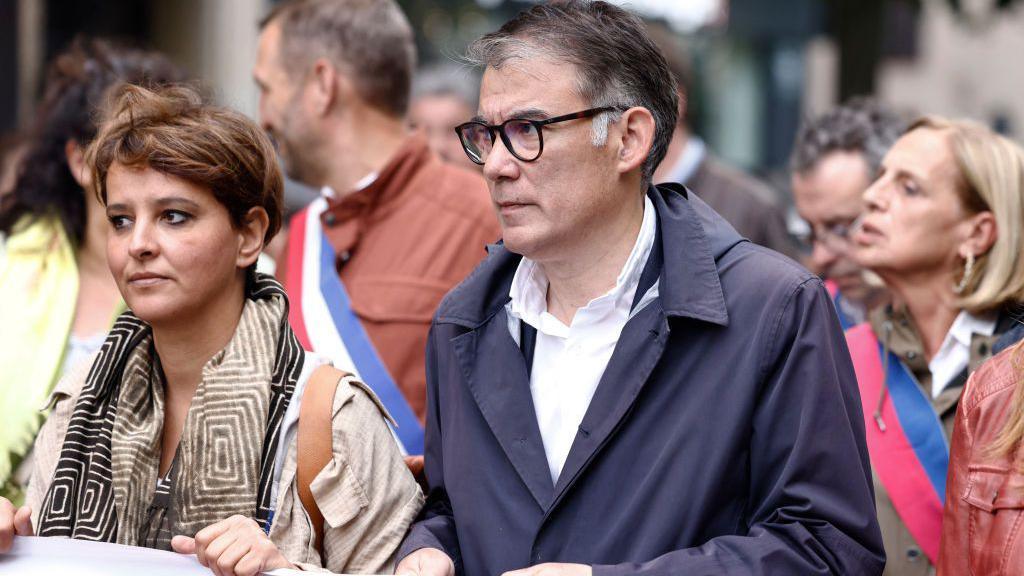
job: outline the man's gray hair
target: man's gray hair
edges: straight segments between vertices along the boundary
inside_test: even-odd
[[[873,178],[880,167],[882,159],[889,149],[904,132],[906,124],[899,116],[873,99],[862,97],[857,97],[804,124],[798,132],[790,163],[791,170],[798,175],[812,171],[821,159],[832,152],[840,151],[861,153],[869,166],[870,172],[869,177]]]
[[[647,108],[655,119],[655,131],[652,147],[642,167],[642,178],[645,186],[650,183],[654,170],[664,157],[677,120],[678,100],[675,81],[663,55],[648,35],[644,24],[637,16],[604,1],[567,0],[537,5],[521,12],[496,31],[480,38],[469,47],[467,58],[478,66],[500,68],[510,60],[526,61],[534,57],[545,57],[572,64],[577,70],[576,92],[593,107],[614,106]],[[619,119],[620,112],[600,114],[594,120],[594,144],[601,145],[606,141],[608,124]]]
[[[289,0],[279,4],[261,23],[261,29],[272,23],[281,23],[280,57],[282,66],[292,74],[307,73],[309,65],[318,58],[325,57],[351,80],[363,101],[397,116],[403,116],[408,108],[411,80],[416,61],[413,31],[404,13],[394,0]]]
[[[415,74],[412,84],[412,99],[428,97],[441,97],[450,96],[465,104],[469,108],[475,111],[478,104],[480,80],[479,75],[476,70],[453,63],[444,63],[423,67]]]

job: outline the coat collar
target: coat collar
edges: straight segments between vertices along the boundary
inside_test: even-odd
[[[728,325],[728,316],[716,260],[730,248],[743,240],[734,229],[702,201],[680,184],[665,184],[649,188],[648,192],[658,216],[659,239],[653,249],[660,255],[663,263],[659,278],[659,298],[665,315],[690,318],[724,326]],[[460,325],[475,330],[496,314],[509,301],[508,291],[521,257],[499,243],[487,247],[489,256],[466,280],[450,292],[439,307],[436,322]]]

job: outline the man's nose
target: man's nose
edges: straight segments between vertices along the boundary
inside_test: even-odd
[[[500,137],[496,137],[493,145],[483,166],[483,174],[485,178],[492,181],[496,181],[503,178],[513,178],[518,176],[519,170],[517,160],[508,149]]]

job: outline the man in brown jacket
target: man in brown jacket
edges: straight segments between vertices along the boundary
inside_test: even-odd
[[[424,420],[425,390],[424,354],[430,320],[443,295],[465,277],[485,255],[484,246],[500,236],[484,180],[478,175],[440,162],[421,137],[408,136],[403,124],[415,62],[414,34],[395,1],[295,0],[280,4],[263,22],[254,77],[261,91],[260,116],[264,128],[273,136],[290,177],[323,190],[323,196],[294,218],[285,257],[278,263],[278,272],[289,291],[292,308],[291,320],[303,344],[330,358],[342,369],[355,370],[382,398],[399,423],[398,435],[409,453],[420,453],[422,446],[406,438],[410,424],[419,427]]]

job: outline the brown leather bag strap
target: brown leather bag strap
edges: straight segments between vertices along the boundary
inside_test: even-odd
[[[337,386],[342,378],[349,375],[327,364],[315,370],[306,385],[301,401],[297,440],[297,481],[300,500],[312,522],[314,533],[314,543],[322,558],[323,552],[324,518],[314,499],[311,489],[311,483],[319,473],[333,458],[332,442],[333,432],[333,402]]]

